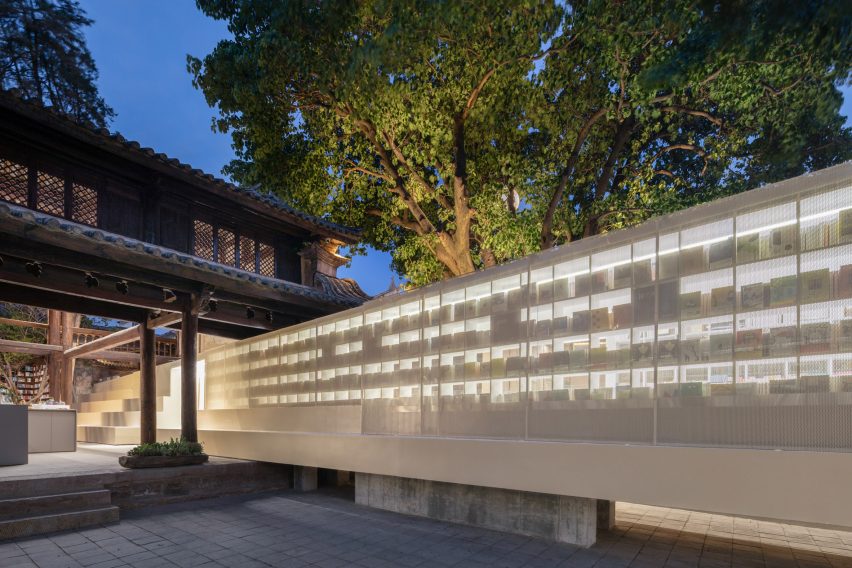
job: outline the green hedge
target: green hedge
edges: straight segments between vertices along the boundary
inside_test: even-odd
[[[203,448],[202,444],[195,442],[190,442],[182,438],[178,439],[171,438],[168,442],[163,442],[145,443],[137,446],[128,451],[128,456],[180,456],[199,455],[203,453]]]

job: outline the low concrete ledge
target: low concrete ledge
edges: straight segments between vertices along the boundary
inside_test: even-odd
[[[356,473],[355,495],[357,504],[395,512],[541,538],[587,547],[596,542],[597,508],[595,499],[581,498],[439,482],[390,476]]]

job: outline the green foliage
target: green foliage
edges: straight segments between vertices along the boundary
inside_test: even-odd
[[[88,121],[102,127],[116,114],[99,95],[96,87],[97,69],[83,37],[82,29],[92,23],[75,0],[3,0],[0,4],[0,87],[7,89],[15,88],[26,98],[37,100],[52,106],[81,121]]]
[[[167,442],[157,442],[140,444],[128,451],[128,456],[185,456],[200,455],[204,452],[202,444],[195,442],[189,442],[183,438],[177,439],[172,438]]]
[[[690,0],[565,3],[548,0],[490,0],[487,4],[417,0],[320,0],[316,2],[273,2],[266,0],[198,0],[199,7],[211,17],[227,20],[233,38],[221,41],[205,59],[188,58],[195,83],[221,112],[215,127],[232,133],[239,158],[226,169],[240,183],[258,183],[301,208],[364,230],[365,242],[393,254],[394,267],[416,285],[464,273],[579,238],[633,225],[653,216],[852,158],[852,134],[842,123],[838,85],[850,78],[849,3],[827,0],[784,10],[779,0],[715,2]]]

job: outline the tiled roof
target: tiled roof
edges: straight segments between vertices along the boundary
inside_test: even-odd
[[[139,142],[126,139],[119,132],[114,133],[90,123],[81,123],[52,107],[45,106],[39,101],[22,99],[16,91],[0,91],[0,106],[39,122],[51,128],[57,128],[72,136],[111,152],[144,164],[150,167],[164,168],[175,177],[202,189],[229,194],[233,197],[242,198],[251,204],[303,227],[348,242],[354,242],[360,238],[361,231],[332,222],[326,219],[302,212],[292,207],[276,196],[259,190],[258,186],[247,188],[238,186],[147,147],[142,147]]]
[[[358,304],[373,298],[363,291],[355,280],[347,278],[338,278],[317,272],[315,275],[315,281],[320,287],[324,291],[328,294],[338,297],[348,297],[357,300]]]
[[[349,293],[342,287],[333,287],[320,289],[278,279],[263,276],[233,267],[217,263],[171,249],[137,240],[77,223],[8,203],[0,201],[0,234],[7,232],[14,234],[21,228],[36,246],[39,236],[48,233],[83,243],[88,251],[94,246],[103,247],[114,247],[142,258],[153,259],[162,264],[164,272],[171,265],[191,266],[199,271],[199,281],[204,282],[203,276],[205,272],[227,277],[239,282],[255,284],[277,290],[282,294],[282,301],[286,301],[286,296],[301,296],[318,302],[346,307],[357,306],[370,297],[361,292],[361,296]],[[246,295],[251,296],[250,290],[246,290]],[[353,280],[354,287],[359,289]]]

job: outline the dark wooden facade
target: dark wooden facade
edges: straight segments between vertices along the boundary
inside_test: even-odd
[[[0,96],[0,199],[48,214],[265,276],[297,283],[303,282],[300,251],[312,242],[329,241],[341,244],[355,242],[356,233],[275,204],[250,191],[241,190],[169,158],[121,138],[74,124],[43,109],[35,109],[8,96]]]

